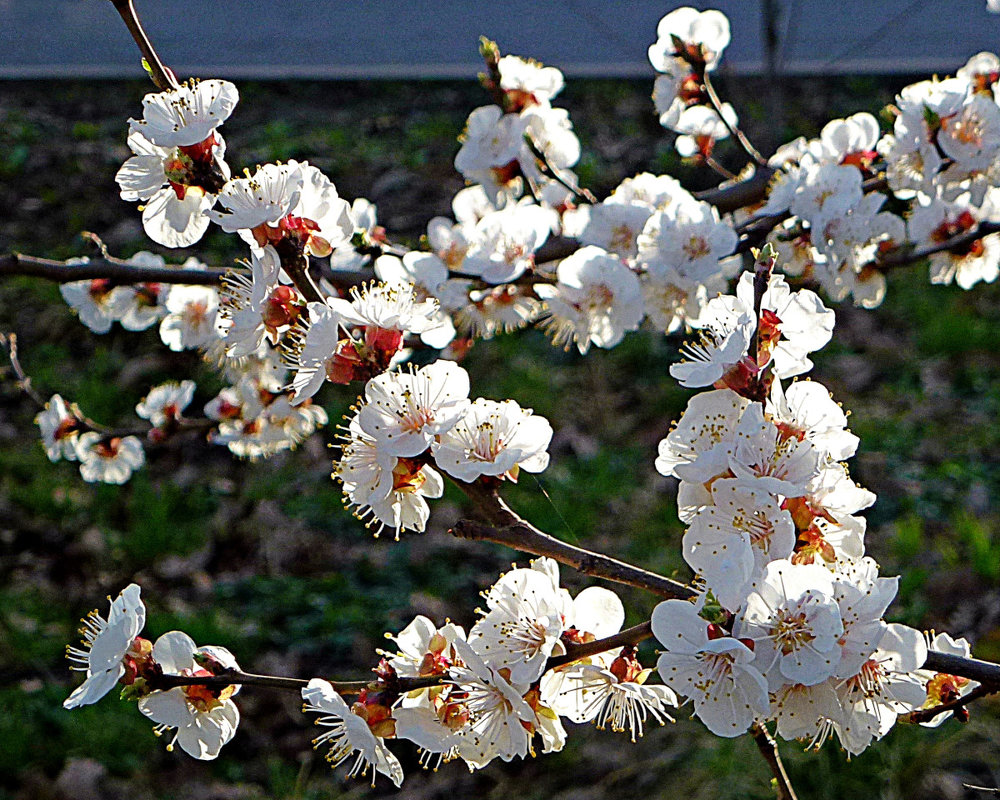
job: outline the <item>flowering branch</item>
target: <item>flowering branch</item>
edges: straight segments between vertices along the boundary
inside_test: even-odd
[[[652,637],[651,623],[648,621],[622,631],[612,636],[581,644],[568,644],[566,654],[550,658],[546,663],[546,669],[552,669],[594,655],[621,647],[633,645]]]
[[[134,265],[115,258],[94,258],[85,263],[71,264],[61,261],[14,253],[0,255],[0,275],[22,275],[42,278],[62,283],[84,280],[105,278],[121,284],[144,283],[157,283],[199,285],[219,285],[228,270],[218,268],[198,269],[183,269],[172,267],[155,267]]]
[[[752,730],[754,741],[771,770],[774,779],[774,783],[779,800],[797,800],[797,796],[792,785],[782,762],[776,741],[764,725],[755,725]]]
[[[477,483],[457,484],[475,504],[476,508],[488,520],[486,524],[467,519],[460,520],[450,531],[456,537],[469,540],[494,542],[534,555],[547,556],[584,574],[644,589],[665,598],[687,599],[695,596],[696,592],[685,584],[598,553],[566,543],[543,532],[516,514],[499,496],[496,489]]]
[[[956,235],[943,241],[925,247],[908,249],[901,248],[869,263],[872,268],[882,271],[914,263],[937,253],[953,250],[959,251],[986,236],[1000,231],[1000,223],[987,221],[981,223],[971,230]]]
[[[147,35],[133,6],[133,0],[111,0],[139,48],[146,63],[152,81],[161,91],[165,91],[178,88],[178,83],[171,70],[164,66]]]
[[[931,707],[910,712],[906,717],[910,722],[919,723],[931,721],[940,714],[947,712],[954,712],[964,708],[974,701],[1000,691],[1000,686],[982,684],[965,695],[958,697],[952,701]]]
[[[195,685],[221,689],[227,686],[237,684],[247,686],[293,690],[297,692],[308,685],[309,680],[298,678],[247,673],[237,669],[226,669],[211,675],[184,675],[162,674],[147,679],[147,687],[154,690],[166,690],[174,687]],[[395,688],[402,692],[406,692],[438,685],[442,682],[439,676],[408,678],[403,677],[395,678]],[[346,695],[355,695],[377,683],[374,681],[363,680],[359,681],[328,681],[338,693]]]
[[[727,183],[715,188],[693,193],[695,199],[708,203],[716,207],[720,213],[732,212],[745,207],[754,205],[761,202],[767,194],[769,183],[776,171],[768,166],[761,166],[750,178],[733,183]]]

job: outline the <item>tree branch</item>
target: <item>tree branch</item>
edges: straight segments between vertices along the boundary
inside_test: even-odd
[[[0,255],[0,275],[19,275],[37,277],[61,283],[83,280],[106,278],[121,284],[152,283],[199,285],[218,285],[228,270],[216,268],[202,269],[185,269],[178,267],[150,267],[133,265],[119,259],[103,258],[92,258],[87,263],[70,264],[60,261],[15,253]]]
[[[32,387],[30,376],[27,375],[19,361],[16,334],[12,333],[5,334],[0,331],[0,346],[5,348],[18,388],[26,394],[36,405],[39,409],[44,410],[47,401]]]
[[[179,85],[171,70],[165,67],[155,50],[145,31],[133,6],[133,0],[111,0],[140,50],[148,66],[150,76],[154,84],[162,91],[177,90]]]
[[[712,83],[707,70],[702,69],[700,75],[705,92],[714,110],[729,132],[738,142],[746,154],[759,166],[767,167],[767,161],[752,144],[739,126],[732,123],[724,116],[722,103]]]
[[[966,677],[983,684],[989,684],[996,690],[1000,690],[1000,665],[990,662],[929,650],[927,659],[922,668],[936,672]]]
[[[286,689],[299,691],[308,685],[309,680],[305,679],[247,673],[237,670],[226,670],[215,675],[201,676],[171,675],[158,675],[147,679],[147,685],[153,690],[165,690],[181,686],[196,685],[221,688],[231,685],[241,685],[266,688]],[[399,691],[404,692],[439,685],[442,681],[440,676],[411,678],[397,678]],[[376,684],[375,680],[363,681],[329,681],[334,690],[341,694],[351,695],[358,694],[364,689]]]
[[[957,698],[953,701],[928,708],[919,709],[906,715],[906,719],[913,723],[919,723],[931,721],[940,714],[951,711],[952,712],[965,707],[976,700],[1000,691],[1000,687],[982,684],[965,695]]]
[[[610,650],[629,645],[633,645],[652,637],[651,623],[648,621],[622,631],[612,636],[582,644],[566,645],[567,654],[549,658],[545,666],[546,671]]]
[[[664,598],[687,599],[694,597],[696,592],[685,584],[601,554],[563,542],[543,532],[526,521],[509,508],[495,490],[478,482],[470,484],[455,482],[473,502],[478,512],[487,520],[487,524],[467,519],[460,520],[450,531],[455,537],[477,541],[492,541],[529,554],[550,557],[559,562],[572,567],[583,574],[644,589]]]
[[[776,741],[765,726],[755,724],[752,730],[752,736],[761,754],[767,763],[772,773],[775,787],[779,800],[797,800],[796,794],[782,762]]]
[[[868,265],[877,270],[884,271],[914,263],[937,253],[953,250],[959,250],[988,235],[1000,232],[1000,223],[987,221],[968,231],[964,232],[944,241],[920,248],[906,249],[902,248],[873,261]]]

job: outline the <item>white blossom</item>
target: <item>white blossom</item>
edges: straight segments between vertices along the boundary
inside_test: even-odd
[[[479,398],[471,404],[463,417],[432,444],[432,453],[437,465],[451,476],[466,482],[472,482],[481,475],[504,476],[516,480],[520,469],[530,472],[541,472],[547,467],[549,460],[547,448],[552,437],[552,428],[546,419],[533,414],[530,409],[523,409],[513,400],[497,402]]]
[[[366,776],[370,768],[372,773],[372,786],[374,786],[376,773],[380,773],[388,777],[398,789],[404,778],[401,765],[385,744],[383,738],[374,734],[364,718],[354,713],[329,682],[314,677],[302,691],[305,712],[320,714],[315,723],[328,729],[312,740],[316,748],[329,744],[330,748],[325,757],[333,768],[354,757],[354,764],[348,773],[349,777]]]
[[[140,587],[133,583],[128,586],[113,600],[106,621],[95,610],[82,620],[82,648],[67,646],[67,657],[76,664],[72,669],[86,672],[86,680],[64,701],[63,706],[68,709],[96,702],[110,691],[126,673],[124,660],[134,646],[135,640],[144,627],[146,614],[145,607],[140,598]]]
[[[214,79],[200,81],[192,80],[180,85],[177,89],[147,94],[143,99],[143,119],[129,119],[131,130],[140,134],[158,147],[170,147],[194,145],[203,141],[228,118],[239,99],[237,88],[228,81]]]
[[[231,685],[220,690],[194,685],[175,687],[166,691],[156,691],[138,700],[140,712],[157,724],[153,731],[160,735],[172,729],[176,729],[167,749],[172,750],[175,743],[195,759],[208,760],[216,758],[224,745],[234,736],[240,720],[239,710],[230,698],[238,688]],[[224,667],[239,670],[238,665],[230,652],[224,648],[215,646],[198,648],[188,635],[178,631],[172,631],[161,635],[153,645],[152,655],[155,662],[167,675],[183,675],[212,674],[198,665],[195,655],[209,655]]]

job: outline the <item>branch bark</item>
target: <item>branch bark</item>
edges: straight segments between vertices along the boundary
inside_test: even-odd
[[[545,556],[572,567],[583,574],[644,589],[664,598],[687,599],[695,597],[695,591],[685,584],[604,555],[569,544],[539,530],[510,509],[498,494],[496,489],[477,482],[469,484],[457,482],[458,486],[473,502],[477,510],[486,520],[486,524],[469,519],[460,520],[450,532],[459,538],[498,543],[529,554]]]
[[[180,86],[173,74],[162,62],[145,32],[133,5],[133,0],[111,0],[137,45],[148,66],[150,77],[155,85],[162,91],[176,90]]]
[[[60,261],[15,253],[0,255],[0,275],[19,275],[37,277],[61,283],[102,278],[106,278],[122,284],[155,283],[198,285],[219,285],[227,270],[218,268],[200,269],[183,269],[179,267],[149,267],[132,265],[118,259],[102,258],[92,258],[87,263],[70,264]]]
[[[797,800],[796,794],[782,762],[776,741],[764,725],[755,725],[752,731],[753,738],[761,754],[767,763],[773,775],[777,796],[781,800]]]

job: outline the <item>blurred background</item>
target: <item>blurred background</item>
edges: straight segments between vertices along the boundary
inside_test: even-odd
[[[462,497],[452,493],[434,504],[428,533],[375,541],[341,506],[326,445],[354,396],[329,386],[320,397],[332,424],[297,451],[262,463],[237,462],[226,450],[191,441],[159,454],[123,488],[84,484],[73,464],[50,465],[41,447],[31,407],[2,372],[0,404],[0,799],[26,800],[402,797],[563,798],[770,798],[769,775],[751,740],[713,738],[682,709],[676,724],[653,729],[634,747],[620,735],[572,725],[564,752],[469,773],[458,763],[424,774],[411,748],[397,747],[408,777],[401,792],[345,780],[308,747],[314,731],[294,694],[258,690],[241,693],[242,727],[217,761],[204,764],[166,750],[137,711],[113,699],[70,713],[60,705],[75,683],[62,653],[83,615],[134,579],[144,587],[150,638],[179,627],[201,644],[227,645],[247,671],[362,678],[374,664],[373,649],[418,613],[471,626],[479,595],[516,556],[510,550],[455,541],[444,532],[462,513]],[[137,3],[165,59],[180,75],[282,77],[240,82],[241,102],[224,128],[233,169],[277,159],[307,158],[331,176],[343,197],[372,199],[391,237],[414,246],[431,216],[450,213],[450,199],[463,183],[451,165],[466,115],[488,101],[475,82],[477,35],[489,34],[505,51],[537,57],[574,75],[555,103],[569,109],[584,152],[577,173],[599,197],[639,170],[673,174],[692,190],[710,185],[713,175],[681,165],[649,101],[654,76],[643,55],[668,4],[607,3],[506,3],[491,9],[460,3],[143,3]],[[852,413],[851,426],[863,440],[851,474],[880,498],[869,512],[868,548],[887,574],[903,575],[891,619],[969,637],[979,657],[1000,660],[1000,288],[931,287],[920,266],[891,274],[887,302],[873,313],[838,305],[835,340],[816,356],[814,373]],[[87,0],[0,0],[0,37],[0,250],[60,258],[87,253],[79,232],[97,232],[117,256],[148,248],[178,262],[192,254],[223,267],[244,254],[236,240],[214,230],[192,251],[161,251],[144,237],[135,206],[119,201],[113,175],[127,156],[126,123],[151,85],[138,79],[137,53],[109,4]],[[514,399],[551,419],[556,429],[550,469],[510,490],[510,503],[538,526],[561,537],[685,579],[674,485],[653,470],[656,446],[691,395],[667,376],[677,343],[647,332],[633,333],[615,350],[565,354],[533,332],[475,345],[466,361],[477,395]],[[877,113],[919,70],[950,72],[996,40],[998,20],[979,3],[792,3],[771,3],[785,49],[763,48],[764,7],[752,2],[716,3],[733,18],[733,44],[722,65],[721,91],[738,110],[752,141],[767,144],[817,134],[827,120],[863,110]],[[60,393],[103,422],[124,422],[151,384],[184,377],[198,380],[195,407],[213,397],[222,382],[192,354],[166,351],[154,330],[94,336],[79,324],[52,284],[25,278],[0,283],[0,329],[18,334],[23,364],[42,394]],[[833,741],[816,754],[793,742],[781,745],[800,798],[959,798],[980,796],[962,783],[993,787],[1000,781],[1000,705],[978,702],[967,726],[950,720],[934,732],[903,725],[850,763]],[[654,598],[624,590],[630,625],[648,617]],[[718,157],[731,168],[743,166],[739,154],[724,143]],[[565,569],[565,584],[576,591],[591,582]]]

